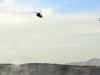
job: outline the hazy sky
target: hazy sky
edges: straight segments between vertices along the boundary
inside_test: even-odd
[[[86,61],[92,58],[100,58],[100,20],[99,22],[100,14],[100,0],[0,0],[0,63],[13,63],[17,64],[24,63],[32,62],[49,63],[57,63],[64,64],[68,62],[73,62]],[[33,12],[36,11],[42,11],[47,13],[43,13],[44,17],[45,18],[38,18]]]

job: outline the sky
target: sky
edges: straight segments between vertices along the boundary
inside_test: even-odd
[[[64,64],[72,62],[75,62],[86,61],[92,58],[100,58],[100,20],[99,22],[100,14],[100,0],[90,0],[92,1],[86,0],[37,0],[0,0],[0,63],[11,63],[15,64],[32,63],[36,62],[39,63],[51,63]],[[43,14],[44,18],[40,18],[36,17],[36,14],[31,12],[38,12],[43,10]]]

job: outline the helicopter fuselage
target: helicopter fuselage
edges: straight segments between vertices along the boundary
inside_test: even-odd
[[[37,16],[41,18],[43,18],[42,14],[38,13],[37,12]]]

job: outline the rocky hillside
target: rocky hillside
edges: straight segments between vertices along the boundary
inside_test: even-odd
[[[100,67],[98,66],[77,66],[73,65],[75,66],[69,65],[64,65],[54,64],[40,63],[28,63],[26,64],[17,65],[9,64],[0,64],[0,75],[100,75]]]

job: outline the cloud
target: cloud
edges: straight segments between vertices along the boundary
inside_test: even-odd
[[[3,0],[3,2],[7,3],[11,3],[11,4],[15,2],[17,0]]]
[[[62,47],[79,47],[84,45],[78,44],[58,44],[52,45],[54,44],[50,45],[47,45],[43,46],[45,45],[39,46],[34,46],[37,47],[44,48],[48,48],[59,47],[57,48]]]
[[[47,35],[58,35],[71,34],[86,33],[98,33],[100,32],[99,28],[100,30],[99,22],[98,18],[99,14],[92,13],[88,13],[72,14],[67,14],[69,13],[64,14],[58,13],[51,10],[46,10],[46,13],[42,14],[45,16],[43,19],[41,19],[35,16],[36,15],[32,13],[28,14],[17,14],[13,16],[12,15],[8,17],[7,16],[5,17],[0,18],[1,22],[0,20],[1,27],[0,25],[1,32],[0,33],[3,34],[34,34],[39,35],[37,34],[42,35],[40,34]]]
[[[64,13],[56,11],[55,8],[49,8],[37,7],[35,6],[34,8],[34,3],[31,7],[31,5],[24,5],[26,4],[21,5],[17,0],[5,0],[0,3],[0,43],[1,55],[4,56],[0,58],[8,57],[19,56],[19,57],[24,56],[26,55],[31,57],[38,56],[33,50],[37,50],[39,51],[41,56],[41,61],[44,61],[42,57],[41,53],[43,50],[54,50],[58,51],[58,50],[62,52],[62,50],[72,50],[71,54],[74,50],[78,51],[76,50],[87,50],[87,49],[91,51],[92,50],[98,50],[99,52],[99,45],[100,29],[100,23],[99,19],[100,14],[90,12],[76,13]],[[24,58],[13,58],[11,61],[13,63],[21,63],[26,62],[26,60],[33,62],[33,61],[26,59],[24,61]],[[41,19],[41,18],[36,17],[36,14],[30,12],[36,11],[40,10],[47,13],[43,13],[44,18]],[[5,62],[9,61],[10,62],[10,60],[5,61]],[[64,51],[65,55],[67,54]],[[48,61],[47,59],[46,58],[44,59]],[[47,53],[47,55],[45,57],[49,55]],[[51,55],[50,58],[52,59]],[[81,55],[83,53],[82,51]],[[39,62],[40,60],[40,59],[38,60]],[[52,60],[51,60],[49,61],[54,61]],[[95,47],[94,45],[95,43]],[[92,49],[91,47],[92,45]],[[6,54],[5,52],[6,50]],[[99,53],[98,51],[97,53]],[[51,54],[53,54],[52,52]],[[76,56],[77,54],[76,52]],[[40,58],[39,56],[38,58]],[[37,61],[37,59],[35,60]],[[37,53],[38,55],[38,52]],[[99,54],[98,55],[99,57]],[[44,52],[42,54],[43,54]]]
[[[68,34],[82,34],[86,33],[84,34],[93,33],[99,33],[100,31],[99,20],[98,20],[100,15],[96,13],[92,13],[88,12],[84,13],[63,13],[55,11],[53,8],[47,8],[49,9],[45,8],[41,10],[44,12],[47,12],[42,14],[45,16],[43,19],[41,19],[35,16],[37,15],[33,13],[29,13],[36,9],[38,9],[38,8],[25,5],[23,6],[19,4],[16,0],[4,0],[0,5],[3,9],[1,10],[0,17],[0,32],[1,30],[0,34],[6,35],[8,34],[15,35],[15,34],[20,36],[20,35],[24,34],[22,35],[34,35],[35,37],[48,36],[58,35],[60,36]],[[40,7],[39,9],[41,9]]]
[[[36,15],[32,13],[29,13],[36,9],[37,9],[39,8],[35,7],[34,8],[30,6],[25,5],[23,6],[19,4],[16,0],[4,0],[2,1],[4,2],[0,3],[0,7],[2,8],[0,15],[1,16],[0,18],[1,22],[0,20],[2,35],[3,33],[18,34],[29,34],[27,33],[34,34],[32,33],[36,34],[40,34],[38,35],[44,34],[49,35],[47,34],[52,35],[52,34],[55,35],[63,35],[69,33],[67,34],[72,33],[93,33],[97,32],[96,33],[100,32],[99,28],[100,28],[98,19],[100,15],[99,14],[86,12],[87,13],[80,13],[76,14],[70,13],[60,13],[56,12],[53,8],[45,9],[45,8],[43,9],[42,7],[42,11],[47,12],[42,14],[45,16],[43,19],[36,18],[38,17],[34,16]],[[39,9],[41,9],[40,7]]]
[[[30,13],[30,11],[32,11],[36,8],[29,6],[27,8],[27,5],[22,5],[16,0],[3,0],[0,4],[0,10],[1,8],[0,16],[3,17],[9,17],[19,14],[21,14],[27,12],[25,13]]]

